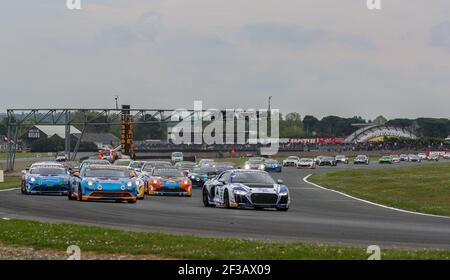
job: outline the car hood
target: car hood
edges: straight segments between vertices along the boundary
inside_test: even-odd
[[[246,191],[249,193],[260,193],[277,194],[281,191],[284,186],[277,184],[245,184],[238,183],[234,184],[235,189],[241,189]]]

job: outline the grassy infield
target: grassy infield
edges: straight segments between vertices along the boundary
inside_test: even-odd
[[[275,243],[251,240],[208,238],[185,235],[184,236],[159,233],[132,232],[98,227],[63,224],[52,224],[28,221],[14,220],[0,220],[0,243],[5,245],[28,246],[37,249],[54,249],[64,251],[70,244],[78,245],[84,251],[103,253],[149,254],[163,257],[187,259],[362,259],[368,259],[364,248],[294,243]],[[311,180],[324,186],[346,192],[353,195],[388,205],[411,210],[443,215],[450,215],[450,164],[441,164],[407,168],[401,168],[377,170],[346,170],[312,176]],[[414,251],[390,249],[383,249],[382,254],[382,259],[450,259],[450,251]],[[7,178],[7,183],[0,183],[0,189],[15,187],[19,185],[19,179]]]

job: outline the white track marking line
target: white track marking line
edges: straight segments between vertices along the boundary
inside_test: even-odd
[[[440,218],[450,219],[450,217],[423,213],[405,210],[380,204],[376,203],[366,200],[351,196],[351,195],[331,189],[326,188],[314,183],[308,181],[308,178],[314,174],[309,174],[303,178],[303,181],[308,184],[312,185],[318,188],[332,192],[337,193],[346,197],[362,202],[383,208],[401,212],[411,214],[423,216],[433,217]]]
[[[0,192],[4,192],[16,190],[20,189],[17,187],[15,188],[13,188],[0,190]]]

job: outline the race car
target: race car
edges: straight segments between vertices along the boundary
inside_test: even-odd
[[[421,160],[427,160],[427,155],[424,153],[419,153],[418,156]]]
[[[145,189],[144,182],[137,177],[133,169],[121,166],[105,165],[88,165],[79,172],[75,172],[68,195],[69,200],[90,201],[114,201],[119,202],[126,201],[130,203],[136,203],[138,198],[144,198],[145,194]]]
[[[272,159],[266,159],[264,162],[264,166],[265,166],[264,170],[268,172],[274,172],[281,173],[282,171],[282,167],[280,163],[276,160]]]
[[[399,163],[400,161],[400,156],[398,155],[391,155],[393,162],[394,163]]]
[[[199,161],[199,165],[200,167],[207,166],[211,166],[215,165],[215,161],[212,159],[202,159]]]
[[[219,174],[223,172],[224,171],[235,169],[236,169],[236,167],[234,163],[228,162],[218,162],[214,164],[213,167],[217,169],[217,173]]]
[[[314,160],[315,159],[309,158],[301,158],[299,162],[297,164],[297,168],[301,169],[305,168],[314,169],[316,168],[316,164]]]
[[[181,162],[177,162],[175,165],[176,168],[182,171],[186,171],[191,172],[194,168],[196,165],[196,163],[195,162],[183,161],[179,161]]]
[[[409,154],[411,155],[408,155],[409,162],[416,162],[420,163],[422,160],[419,156],[414,154]]]
[[[188,178],[191,180],[193,188],[194,187],[199,187],[199,188],[203,187],[204,183],[210,179],[216,177],[218,173],[217,169],[213,167],[205,166],[203,167],[195,167],[192,171],[192,172],[188,174]]]
[[[184,157],[182,152],[173,152],[171,155],[171,161],[174,163],[179,162],[184,160]]]
[[[379,164],[392,164],[393,162],[393,158],[390,156],[382,156],[379,160]]]
[[[290,199],[288,187],[283,184],[282,180],[275,181],[267,172],[255,170],[231,170],[223,172],[220,176],[205,183],[202,191],[203,203],[205,207],[244,208],[262,209],[263,208],[274,208],[280,211],[286,211],[289,209]]]
[[[21,188],[22,194],[67,194],[70,187],[70,173],[66,170],[62,164],[49,162],[38,163],[32,164],[30,168],[26,170],[22,171]]]
[[[360,164],[364,164],[369,165],[370,161],[368,157],[365,155],[358,155],[354,158],[353,162],[355,165]]]
[[[335,156],[335,159],[336,163],[341,163],[348,164],[349,162],[349,160],[347,156],[343,155],[339,155]]]
[[[409,161],[409,156],[405,154],[401,154],[400,157],[400,161]]]
[[[298,162],[301,159],[297,156],[290,156],[288,157],[286,158],[288,159],[283,160],[283,166],[296,166]]]
[[[266,166],[265,165],[265,160],[264,158],[256,157],[255,158],[251,158],[247,161],[244,164],[244,169],[251,170],[251,169],[256,170],[265,170]]]
[[[147,183],[148,189],[147,191],[148,195],[168,195],[185,196],[192,197],[192,184],[191,180],[187,177],[179,170],[175,168],[168,168],[158,169],[156,168],[152,170],[151,177]]]
[[[336,161],[334,157],[326,156],[318,156],[315,161],[318,166],[335,166],[337,165]]]

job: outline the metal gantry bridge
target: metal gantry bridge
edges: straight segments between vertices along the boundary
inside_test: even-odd
[[[214,114],[218,112],[222,115],[224,120],[229,116],[230,110],[203,110],[181,109],[134,109],[124,104],[121,108],[110,109],[100,108],[75,108],[53,109],[7,109],[7,130],[9,142],[7,153],[7,171],[11,171],[14,169],[19,133],[24,129],[28,129],[36,125],[58,125],[65,126],[65,153],[71,161],[75,159],[78,149],[87,126],[104,125],[121,125],[122,118],[122,114],[127,113],[135,119],[134,124],[169,123],[177,123],[189,118],[193,121],[198,113],[201,113],[201,119],[211,118]],[[71,152],[71,136],[70,128],[73,124],[83,128],[81,130],[81,135],[78,139],[73,152]],[[235,118],[248,118],[246,111],[242,114],[238,112],[231,116]],[[259,111],[255,111],[257,120],[259,121]]]

